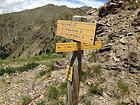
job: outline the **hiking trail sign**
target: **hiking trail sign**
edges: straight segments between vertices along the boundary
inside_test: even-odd
[[[86,43],[82,43],[78,44],[77,42],[67,43],[56,43],[56,52],[61,52],[68,51],[72,51],[85,50],[97,49],[101,48],[101,41],[95,41],[95,45],[90,44]]]
[[[84,43],[88,43],[93,44],[93,43],[95,39],[96,23],[94,23],[80,22],[74,21],[58,20],[57,25],[57,35],[60,36],[74,40],[79,41]]]
[[[78,105],[78,101],[80,85],[80,72],[82,69],[82,60],[83,50],[98,49],[102,48],[101,47],[101,41],[95,41],[96,23],[78,22],[80,21],[84,21],[85,18],[85,20],[88,18],[81,16],[74,16],[73,19],[73,21],[59,20],[58,19],[57,26],[57,31],[56,35],[60,36],[65,38],[72,39],[71,42],[67,43],[56,43],[56,52],[59,52],[70,51],[70,62],[68,66],[67,64],[66,70],[67,88],[66,101],[66,105]]]

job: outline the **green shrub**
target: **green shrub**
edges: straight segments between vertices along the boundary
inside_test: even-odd
[[[65,43],[69,41],[67,39],[63,39],[62,42],[63,43]]]
[[[29,96],[22,96],[22,105],[28,105],[32,100]]]
[[[135,67],[137,71],[138,69],[140,72],[140,66],[137,66]]]
[[[46,70],[41,70],[39,73],[41,77],[45,75],[46,74]]]
[[[123,102],[119,102],[115,105],[129,105],[127,103]]]
[[[57,59],[62,58],[63,55],[59,54],[54,54],[56,53],[52,54],[39,56],[35,56],[24,58],[18,58],[10,59],[0,60],[0,67],[2,64],[6,64],[16,62],[32,62],[44,60],[51,59]]]
[[[7,81],[3,78],[1,78],[0,80],[4,85],[6,82]]]
[[[87,76],[87,72],[86,72],[82,70],[80,72],[80,81],[84,82],[86,80]]]
[[[110,55],[105,55],[105,60],[107,60],[108,62]]]
[[[67,82],[63,82],[60,86],[59,89],[60,87],[60,93],[62,94],[66,94]]]
[[[51,51],[48,47],[46,50],[47,55],[48,54],[52,53],[51,52]]]
[[[85,105],[92,105],[91,102],[92,101],[87,100],[85,103]]]
[[[18,67],[17,70],[18,72],[22,72],[27,71],[31,69],[33,69],[38,66],[40,65],[37,63],[29,63],[21,67]]]
[[[135,52],[130,52],[129,56],[132,57],[137,57],[137,53]]]
[[[96,66],[92,66],[90,69],[91,73],[92,71],[97,77],[97,75],[101,75],[102,71],[101,66],[99,65],[94,65]]]
[[[7,73],[8,74],[10,75],[15,73],[18,72],[22,72],[27,71],[36,67],[40,65],[37,63],[29,63],[21,67],[12,68],[14,67],[2,68],[0,70],[0,76],[1,76]]]
[[[95,84],[91,83],[93,84],[89,85],[90,88],[88,92],[90,96],[91,95],[95,94],[98,95],[102,95],[104,89],[102,88],[97,87],[99,86],[99,84]]]
[[[116,41],[114,40],[113,39],[112,35],[107,37],[109,38],[105,40],[105,41],[106,44],[110,43],[114,43]]]
[[[129,92],[129,90],[128,85],[122,82],[118,82],[117,85],[117,86],[123,94],[128,94]]]
[[[50,104],[52,105],[65,105],[63,101],[55,101]]]
[[[130,52],[129,55],[129,59],[134,62],[137,62],[138,61],[137,54],[136,52]]]
[[[45,65],[49,67],[47,71],[49,73],[51,73],[54,69],[54,63],[57,61],[53,61],[49,62],[47,63],[49,64]]]
[[[95,64],[96,60],[96,55],[94,51],[93,50],[90,54],[90,56],[88,60],[90,61],[88,62],[94,62]]]
[[[16,84],[23,83],[27,82],[27,80],[22,79],[16,82],[18,83]]]
[[[41,70],[35,77],[35,79],[39,78],[45,75],[47,71],[45,70]]]
[[[43,54],[43,50],[40,50],[39,55],[42,55]]]
[[[16,73],[16,69],[14,68],[7,67],[9,68],[4,68],[0,69],[0,76],[1,76],[7,73],[7,74],[12,75],[10,74]]]
[[[56,87],[52,86],[50,86],[48,90],[48,98],[53,100],[56,99],[54,100],[58,99],[58,91]]]
[[[136,0],[129,0],[130,5],[131,4],[135,4],[136,2]]]
[[[37,105],[45,105],[45,102],[43,101],[39,102],[38,101]]]
[[[108,38],[108,39],[105,40],[105,43],[108,44],[112,41]]]
[[[101,83],[104,83],[106,80],[106,78],[102,77],[101,77],[97,80]]]
[[[109,76],[111,78],[113,74],[111,73],[113,72],[109,72],[108,74],[108,78]]]

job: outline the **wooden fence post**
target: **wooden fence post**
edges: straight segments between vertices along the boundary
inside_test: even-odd
[[[70,55],[70,66],[73,67],[73,74],[72,83],[71,81],[67,81],[67,88],[66,101],[66,105],[78,105],[79,90],[80,88],[80,72],[82,68],[82,59],[83,51],[79,50],[80,51],[74,51],[72,52],[71,50]],[[73,19],[73,21],[80,21],[84,22],[88,20],[85,19],[87,18],[83,16],[74,16]],[[71,42],[77,42],[78,44],[79,47],[81,43],[81,42],[76,41],[72,40]]]

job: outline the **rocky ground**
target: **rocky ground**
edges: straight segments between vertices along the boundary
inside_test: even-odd
[[[131,5],[127,2],[118,0],[109,2],[99,9],[88,12],[88,22],[94,22],[98,23],[97,36],[97,40],[101,40],[103,43],[101,50],[96,50],[85,51],[83,57],[83,71],[81,75],[80,95],[79,100],[79,105],[140,105],[140,20],[140,8],[139,4]],[[39,72],[43,70],[48,71],[48,66],[42,63],[34,69],[20,74],[16,74],[12,76],[5,75],[0,77],[0,105],[44,105],[63,105],[65,101],[65,68],[69,61],[68,58],[63,58],[54,63],[51,73],[47,72],[44,76],[38,76]],[[55,94],[56,98],[51,94]]]

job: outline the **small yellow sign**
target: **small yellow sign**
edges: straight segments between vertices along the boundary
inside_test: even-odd
[[[101,48],[101,43],[102,45],[101,41],[95,41],[95,45],[84,43],[80,43],[80,44],[76,42],[70,43],[56,43],[56,52],[62,52],[69,51],[73,51],[86,50],[97,49]]]
[[[94,23],[80,22],[74,21],[58,20],[57,25],[57,33],[56,35],[60,36],[74,40],[79,41],[84,43],[88,43],[93,44],[95,40],[95,39],[96,23]]]
[[[72,82],[72,79],[73,67],[72,67],[68,65],[67,64],[66,71],[66,79]]]

